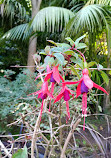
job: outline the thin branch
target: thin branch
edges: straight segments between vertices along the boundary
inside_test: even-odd
[[[65,156],[65,152],[68,144],[76,128],[79,124],[81,122],[81,118],[78,118],[76,122],[72,125],[72,128],[69,133],[66,140],[64,145],[63,148],[60,158],[64,158]]]
[[[91,70],[98,70],[98,71],[102,70],[106,70],[107,72],[107,70],[111,70],[111,68],[100,68],[102,69],[94,68],[88,68]],[[22,66],[16,65],[14,66],[9,66],[12,67],[20,68],[24,68],[27,67],[25,68],[30,67],[37,67],[35,66]],[[64,70],[70,70],[70,68],[64,68]],[[82,69],[79,68],[74,68],[80,70]]]
[[[10,153],[9,151],[8,153],[8,151],[4,145],[1,141],[0,139],[0,145],[1,147],[9,158],[13,157],[12,156]]]

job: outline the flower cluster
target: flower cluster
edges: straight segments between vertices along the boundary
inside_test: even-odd
[[[90,79],[88,70],[87,68],[83,69],[82,74],[82,76],[80,80],[79,81],[71,82],[65,82],[63,78],[60,74],[58,69],[59,65],[53,67],[52,70],[50,68],[48,64],[47,69],[47,73],[44,73],[36,77],[36,79],[37,79],[42,76],[45,76],[44,81],[42,85],[42,86],[41,90],[38,91],[31,94],[28,95],[30,95],[34,94],[39,96],[37,97],[42,99],[42,102],[40,114],[40,121],[42,115],[44,99],[45,99],[49,96],[52,99],[54,99],[54,103],[58,102],[63,96],[65,103],[66,101],[66,108],[68,119],[70,119],[69,103],[68,102],[70,99],[70,95],[75,95],[71,92],[75,92],[71,90],[65,85],[76,84],[78,84],[76,92],[76,99],[80,94],[84,95],[82,97],[82,114],[84,117],[83,131],[84,129],[85,131],[85,118],[87,115],[87,95],[88,91],[94,87],[102,91],[108,95],[107,91],[103,88],[95,83]],[[61,87],[60,92],[56,97],[53,97],[54,87],[56,83],[59,84],[60,84],[60,81],[62,81],[62,84],[59,86]],[[51,84],[51,91],[48,90],[48,85],[49,81]]]

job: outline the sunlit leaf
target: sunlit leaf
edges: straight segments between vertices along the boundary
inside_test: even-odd
[[[101,72],[101,75],[104,81],[108,86],[109,83],[109,78],[107,74],[103,71],[99,71]]]
[[[96,65],[98,64],[94,61],[92,61],[88,63],[88,68],[94,66],[92,65]]]
[[[77,43],[81,42],[79,41],[84,38],[85,36],[86,38],[86,34],[84,34],[84,35],[78,38],[77,38],[75,42]]]
[[[80,43],[76,44],[75,42],[75,47],[78,49],[82,49],[87,47],[88,46],[84,43]]]
[[[74,75],[78,75],[77,76],[80,80],[80,76],[76,69],[72,66],[71,65],[71,69]]]
[[[70,42],[70,45],[73,46],[75,44],[73,40],[69,37],[66,37],[68,38],[64,38],[69,42]]]
[[[28,158],[27,149],[26,145],[23,149],[19,149],[16,153],[13,154],[12,158]]]
[[[60,64],[63,65],[64,63],[64,56],[60,53],[54,53],[53,55],[57,58]]]

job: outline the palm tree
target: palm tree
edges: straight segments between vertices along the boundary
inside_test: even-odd
[[[28,66],[32,66],[34,65],[32,56],[36,51],[36,44],[37,42],[35,37],[31,35],[35,33],[34,32],[42,31],[42,32],[46,30],[46,25],[47,27],[47,31],[52,32],[56,31],[56,30],[60,31],[58,30],[67,24],[70,18],[71,19],[74,15],[74,13],[67,9],[60,7],[47,7],[42,9],[38,12],[41,2],[41,0],[38,0],[38,2],[37,4],[33,4],[35,3],[35,0],[32,0],[32,5],[34,9],[35,6],[35,11],[33,11],[32,16],[33,20],[28,23],[23,24],[19,25],[12,29],[7,32],[4,36],[4,38],[9,38],[13,40],[17,39],[21,39],[22,38],[23,40],[27,38],[32,36],[32,37],[29,42],[28,62]],[[35,69],[31,68],[29,69],[32,71]],[[38,5],[38,10],[37,8]],[[35,15],[36,13],[36,17]]]

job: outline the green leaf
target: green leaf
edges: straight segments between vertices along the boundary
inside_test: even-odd
[[[70,68],[75,75],[77,75],[77,76],[80,80],[80,76],[77,71],[72,65],[71,68]]]
[[[71,58],[71,61],[79,65],[80,68],[83,69],[83,62],[80,58],[74,59],[76,58]]]
[[[63,65],[64,63],[64,56],[60,53],[54,53],[53,55],[57,58],[60,64]]]
[[[51,48],[51,51],[54,52],[62,52],[63,50],[63,48],[59,47],[55,47]]]
[[[49,42],[55,45],[56,46],[58,45],[52,40],[46,40]]]
[[[69,42],[70,42],[70,45],[73,46],[75,44],[73,40],[69,37],[66,37],[68,38],[64,38]]]
[[[46,56],[44,60],[44,63],[47,64],[48,64],[49,60],[50,60],[50,56]]]
[[[63,52],[66,54],[69,55],[74,55],[75,53],[75,52],[71,50],[68,50]]]
[[[85,37],[86,37],[86,34],[82,35],[81,37],[77,38],[75,42],[79,43],[79,41]]]
[[[63,47],[69,49],[71,46],[69,44],[63,43],[57,43],[55,44],[59,47]]]
[[[28,158],[27,149],[26,145],[23,149],[19,149],[16,153],[13,154],[12,158]]]
[[[111,69],[109,72],[109,75],[111,75]]]
[[[104,81],[108,86],[109,83],[109,78],[107,74],[103,71],[101,71],[101,75]]]
[[[48,55],[44,52],[40,52],[39,54]]]
[[[94,61],[92,61],[88,63],[88,68],[94,66],[92,65],[96,65],[98,64]]]
[[[48,62],[49,65],[52,65],[54,62],[54,58],[52,57],[51,56]]]
[[[75,47],[78,49],[82,49],[87,47],[88,46],[84,43],[79,43],[76,45],[75,43]]]
[[[75,58],[76,56],[76,60],[78,58],[78,54],[71,50],[66,50],[68,51],[64,51],[65,54],[74,56]]]
[[[102,112],[102,108],[99,104],[98,106],[99,112]]]

